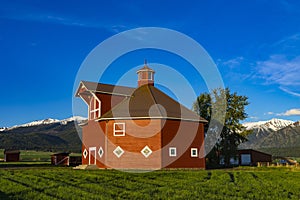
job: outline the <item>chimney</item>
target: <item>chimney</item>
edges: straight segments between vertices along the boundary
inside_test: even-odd
[[[138,87],[142,86],[143,85],[150,85],[154,86],[154,73],[156,72],[147,66],[147,62],[146,59],[144,65],[141,69],[137,71],[138,77]]]

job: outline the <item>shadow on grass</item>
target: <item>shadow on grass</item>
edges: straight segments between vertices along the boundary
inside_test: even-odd
[[[0,192],[0,199],[1,199],[5,200],[3,199],[8,200],[12,198],[8,198],[10,197],[5,193],[1,191]]]
[[[24,168],[41,167],[56,167],[52,165],[48,162],[15,162],[9,163],[11,162],[1,162],[0,165],[0,169],[11,168]]]

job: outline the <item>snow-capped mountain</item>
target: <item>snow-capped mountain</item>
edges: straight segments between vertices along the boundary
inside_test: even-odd
[[[49,118],[48,119],[38,120],[37,120],[27,123],[19,125],[16,125],[9,128],[7,129],[12,129],[21,127],[25,127],[34,126],[46,124],[58,123],[59,121],[60,120]]]
[[[80,116],[74,116],[72,117],[58,121],[63,125],[65,125],[69,122],[75,122],[80,123],[88,119]]]
[[[80,152],[81,148],[81,129],[76,129],[76,122],[82,123],[82,120],[86,120],[85,118],[76,116],[77,117],[73,117],[61,120],[55,119],[50,119],[38,120],[31,122],[6,128],[1,128],[0,135],[1,142],[0,143],[0,149],[9,149],[11,148],[18,149],[37,150],[42,151],[65,152]]]
[[[41,125],[45,125],[50,124],[59,123],[63,125],[65,125],[69,122],[75,122],[80,123],[85,120],[86,120],[86,118],[79,116],[74,116],[69,118],[61,120],[55,119],[50,118],[41,120],[37,120],[27,123],[19,125],[11,126],[13,127],[8,127],[0,128],[0,131],[12,130],[13,129],[23,127],[28,127]]]
[[[294,127],[300,127],[300,121],[298,121],[296,122],[289,126]]]
[[[0,132],[3,131],[7,130],[7,127],[1,127],[0,130]]]
[[[300,147],[300,121],[295,122],[287,120],[279,119],[274,119],[267,121],[251,122],[243,124],[247,130],[252,130],[251,134],[247,136],[248,141],[240,145],[239,148],[252,148],[256,149],[267,148],[283,148]]]
[[[286,127],[290,125],[294,124],[294,122],[289,120],[277,119],[276,118],[266,121],[251,122],[247,122],[243,124],[246,128],[248,130],[258,129],[259,130],[269,130],[276,131]]]

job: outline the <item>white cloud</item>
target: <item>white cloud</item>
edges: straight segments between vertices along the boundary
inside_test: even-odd
[[[258,120],[260,118],[256,116],[250,116],[249,118],[253,120]]]
[[[244,61],[244,57],[240,56],[235,58],[222,62],[222,65],[227,66],[231,68],[238,67],[236,66],[240,66],[240,64]]]
[[[33,21],[45,23],[62,24],[62,25],[73,26],[85,27],[96,28],[106,28],[102,26],[104,25],[99,23],[95,23],[69,18],[71,17],[60,16],[56,14],[44,13],[32,13],[30,14],[22,14],[8,15],[4,16],[5,18],[17,20],[22,21]]]
[[[18,8],[19,12],[14,11],[18,9],[13,9],[1,10],[4,8],[0,8],[0,13],[1,13],[0,18],[10,19],[14,20],[23,21],[29,21],[45,23],[59,24],[69,26],[83,27],[90,28],[94,28],[105,29],[117,33],[128,29],[130,28],[122,24],[111,23],[111,19],[104,19],[104,18],[100,20],[83,18],[82,17],[67,15],[63,13],[59,13],[52,11],[45,11],[37,9],[29,5],[23,5]]]
[[[280,87],[281,90],[285,92],[294,96],[300,97],[300,93],[294,92],[287,89],[283,87]]]
[[[262,78],[264,78],[268,83],[272,84],[276,83],[280,85],[286,86],[293,85],[300,85],[300,79],[299,75],[300,67],[300,56],[297,57],[291,60],[287,60],[285,56],[279,55],[272,55],[269,60],[257,62],[258,70],[258,71]]]
[[[265,113],[265,115],[274,115],[276,113],[272,112],[269,112]]]
[[[291,95],[295,96],[300,97],[300,92],[299,88],[300,84],[300,78],[299,74],[300,68],[300,33],[296,33],[285,37],[279,40],[271,45],[266,45],[260,50],[270,55],[268,59],[262,60],[256,62],[256,74],[252,78],[255,80],[259,79],[263,80],[263,83],[269,85],[276,85],[283,91]]]
[[[278,114],[276,115],[281,116],[300,116],[300,109],[298,109],[294,108],[296,109],[291,109],[286,111],[286,112]]]
[[[273,44],[272,47],[277,47],[284,48],[288,46],[292,47],[296,45],[297,45],[297,41],[299,41],[300,39],[300,33],[296,33],[296,34],[291,35],[280,40]]]
[[[266,82],[266,84],[278,84],[281,86],[300,86],[300,78],[299,74],[300,68],[300,56],[296,57],[295,58],[290,60],[285,57],[287,56],[279,55],[272,55],[269,60],[257,62],[257,67],[260,78],[263,78]]]
[[[226,71],[225,77],[227,78],[236,84],[238,82],[244,81],[248,79],[253,77],[256,72],[257,71],[254,71],[255,64],[244,57],[242,56],[237,56],[237,57],[227,60],[218,59],[216,63],[217,63],[218,66],[225,69]],[[246,68],[249,70],[245,71],[245,69]]]

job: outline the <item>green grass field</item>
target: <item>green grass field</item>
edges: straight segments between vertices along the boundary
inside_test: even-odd
[[[112,170],[76,170],[66,167],[58,167],[44,168],[32,167],[34,168],[12,169],[0,169],[0,199],[300,199],[300,169],[283,167],[277,168],[242,168],[226,170],[181,170],[159,171],[144,173],[129,173]]]

